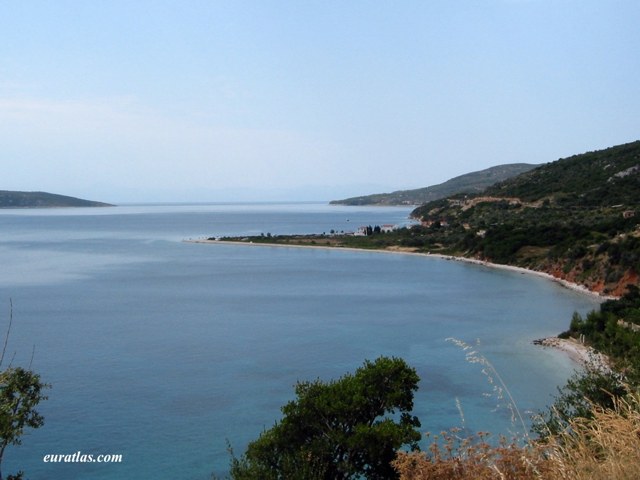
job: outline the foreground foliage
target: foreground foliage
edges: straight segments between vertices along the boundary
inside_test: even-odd
[[[608,480],[630,480],[640,478],[640,442],[637,435],[640,430],[640,397],[636,394],[615,400],[612,408],[592,407],[587,418],[578,417],[571,420],[565,430],[548,438],[546,442],[530,442],[523,446],[502,442],[497,446],[491,446],[484,433],[472,438],[460,439],[455,431],[443,434],[441,438],[436,439],[427,453],[411,452],[400,452],[393,464],[398,471],[402,480]]]
[[[284,418],[252,443],[241,458],[232,460],[231,476],[235,479],[340,479],[463,480],[573,480],[640,479],[640,394],[628,385],[623,385],[616,373],[592,369],[573,377],[550,409],[557,415],[552,422],[539,424],[553,426],[537,439],[524,441],[491,440],[487,432],[464,438],[457,429],[435,436],[427,451],[419,452],[416,443],[420,438],[417,419],[409,415],[418,375],[401,360],[381,357],[374,362],[368,362],[353,375],[346,375],[337,381],[326,383],[320,381],[300,383],[296,389],[298,398],[283,407]],[[401,414],[399,423],[383,416],[395,410]],[[411,447],[411,451],[399,451],[402,445]]]
[[[370,479],[389,479],[398,476],[391,465],[398,449],[405,444],[415,450],[422,435],[416,430],[420,425],[418,419],[410,414],[413,407],[413,396],[419,380],[418,374],[401,359],[381,357],[373,362],[368,361],[353,374],[346,374],[338,380],[326,383],[319,380],[299,383],[296,387],[296,400],[290,402],[282,408],[283,418],[248,446],[246,453],[241,458],[232,460],[231,476],[235,479],[352,479],[364,477]]]
[[[458,436],[458,430],[442,432],[440,436],[435,437],[427,452],[399,452],[393,464],[400,476],[400,480],[461,480],[512,479],[525,480],[547,478],[549,466],[546,460],[537,448],[531,446],[523,447],[514,442],[509,444],[503,437],[497,446],[489,441],[488,433],[480,433],[474,436],[463,438]]]
[[[532,430],[543,440],[560,434],[569,429],[573,421],[578,418],[589,420],[593,419],[594,408],[612,410],[621,399],[632,393],[632,387],[626,382],[626,378],[618,372],[611,370],[605,370],[594,364],[589,364],[584,371],[574,373],[569,379],[564,387],[560,388],[553,404],[545,411],[538,414],[534,419]]]
[[[4,340],[4,345],[0,354],[0,480],[3,479],[1,468],[5,452],[9,445],[20,445],[26,428],[40,428],[44,423],[44,418],[35,409],[39,403],[47,398],[43,392],[51,386],[43,382],[39,375],[29,369],[11,366],[3,368],[13,317],[13,306],[10,300],[10,310],[9,321]],[[6,480],[21,480],[25,474],[21,471],[14,475],[8,475]]]
[[[594,364],[575,374],[560,391],[554,404],[541,414],[534,427],[538,437],[509,441],[501,437],[496,443],[487,432],[463,438],[458,428],[436,436],[426,452],[420,452],[416,445],[422,436],[416,431],[419,421],[410,415],[418,379],[416,373],[401,360],[381,357],[374,362],[368,362],[353,375],[346,375],[337,381],[326,383],[320,381],[299,383],[296,389],[298,398],[283,407],[284,418],[252,443],[240,459],[232,458],[231,477],[237,480],[254,479],[336,479],[467,480],[569,480],[640,479],[640,393],[623,375]],[[399,423],[385,414],[399,412]],[[404,445],[411,448],[410,452],[398,450]]]
[[[49,386],[42,382],[39,375],[29,370],[21,368],[10,367],[0,373],[0,466],[6,449],[10,445],[20,445],[22,436],[26,428],[38,428],[43,425],[44,419],[35,409],[39,402],[47,398],[44,394],[44,390]],[[8,478],[22,478],[20,474]],[[0,480],[3,478],[0,471]]]

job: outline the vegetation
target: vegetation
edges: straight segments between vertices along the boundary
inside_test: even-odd
[[[44,419],[35,409],[39,402],[47,398],[44,394],[44,390],[49,386],[42,382],[39,375],[29,370],[17,367],[12,367],[0,372],[0,466],[6,449],[10,445],[20,445],[22,436],[26,428],[40,428],[44,423]],[[15,479],[22,478],[22,473],[8,477]],[[0,480],[2,480],[2,474],[0,470]]]
[[[420,425],[418,419],[410,414],[413,407],[413,398],[419,379],[415,371],[401,359],[382,357],[373,362],[367,362],[352,375],[348,374],[336,381],[325,382],[319,381],[298,383],[296,390],[297,400],[290,402],[282,408],[284,417],[270,429],[263,432],[257,440],[249,444],[246,453],[239,459],[232,459],[231,477],[235,479],[325,479],[329,480],[365,478],[372,479],[389,479],[397,476],[391,465],[398,449],[405,444],[416,450],[421,434],[416,430]]]
[[[637,438],[640,427],[640,396],[634,394],[616,401],[611,409],[593,406],[588,417],[577,417],[572,419],[565,430],[548,438],[545,443],[533,442],[521,446],[503,441],[497,447],[486,441],[486,434],[460,440],[456,432],[442,434],[442,442],[435,441],[427,453],[414,452],[410,453],[400,452],[394,464],[402,480],[607,480],[636,480],[640,474],[640,443]]]
[[[414,371],[401,360],[381,357],[373,363],[367,362],[356,373],[327,384],[319,381],[302,383],[296,388],[298,399],[283,407],[284,418],[250,445],[241,459],[232,458],[231,476],[235,479],[352,479],[453,480],[549,480],[636,479],[640,473],[640,444],[637,439],[640,428],[640,394],[630,385],[622,383],[620,375],[595,369],[574,376],[542,420],[537,425],[538,438],[525,437],[526,441],[509,441],[501,436],[497,442],[490,439],[490,434],[481,432],[468,437],[461,437],[459,428],[436,435],[428,449],[422,453],[417,447],[419,421],[409,414],[418,379]],[[399,421],[383,416],[395,410],[400,414]],[[411,451],[398,450],[403,445],[411,446]]]
[[[623,373],[630,383],[640,384],[640,291],[637,286],[630,285],[627,293],[620,300],[609,300],[601,305],[599,311],[592,311],[583,318],[579,313],[574,313],[569,330],[563,334],[567,337],[581,338],[599,351],[609,356],[617,370]]]
[[[8,208],[63,207],[91,207],[110,206],[109,204],[81,199],[73,197],[43,192],[0,191],[0,208]]]
[[[547,273],[607,295],[622,296],[628,284],[638,284],[640,268],[640,211],[635,210],[640,203],[640,141],[572,157],[543,165],[518,176],[491,186],[480,194],[460,194],[430,202],[414,210],[411,215],[421,224],[385,233],[375,229],[364,237],[351,234],[293,235],[286,236],[272,235],[224,239],[238,241],[378,249],[391,249],[469,257],[501,264],[509,264]]]
[[[572,422],[577,418],[588,420],[593,420],[596,409],[612,410],[621,399],[632,393],[633,389],[623,375],[613,370],[603,370],[594,364],[587,366],[584,371],[577,372],[568,380],[566,385],[559,389],[559,394],[551,406],[536,417],[532,428],[539,438],[544,440],[561,434],[571,427]]]
[[[484,170],[462,175],[449,180],[441,184],[418,189],[397,191],[390,193],[376,194],[332,201],[331,204],[354,205],[419,205],[460,193],[479,193],[489,186],[528,171],[537,165],[518,163],[495,166]]]
[[[3,478],[1,470],[2,462],[6,448],[10,445],[20,445],[26,428],[38,428],[43,425],[44,419],[35,409],[39,402],[47,398],[43,393],[50,386],[42,382],[39,375],[28,369],[10,366],[0,372],[0,480]],[[0,369],[4,360],[12,322],[12,310],[0,360]],[[19,480],[23,478],[23,471],[13,475],[9,475],[6,480]]]
[[[447,432],[443,432],[434,438],[427,452],[399,452],[393,464],[400,475],[400,480],[489,480],[516,479],[520,480],[549,479],[550,466],[538,448],[530,444],[524,447],[514,442],[508,442],[505,438],[501,438],[497,446],[489,440],[489,433],[480,433],[469,437],[461,438],[457,429]]]
[[[563,159],[541,166],[521,175],[488,188],[480,195],[460,195],[423,205],[412,213],[426,227],[416,233],[416,239],[432,251],[441,251],[548,272],[586,286],[590,289],[621,296],[628,283],[638,283],[637,274],[640,270],[640,213],[635,210],[640,203],[640,141]]]
[[[337,381],[326,384],[319,381],[300,383],[296,390],[299,399],[283,407],[284,419],[249,445],[244,457],[232,460],[232,479],[264,478],[269,479],[399,478],[403,480],[474,479],[552,480],[633,479],[640,477],[640,391],[636,366],[629,351],[637,350],[638,342],[629,345],[628,352],[616,344],[616,336],[603,336],[609,327],[627,328],[610,319],[634,320],[640,311],[640,289],[632,287],[622,299],[603,302],[599,312],[591,312],[586,319],[574,314],[568,335],[581,335],[582,340],[597,339],[603,347],[610,346],[620,354],[612,357],[615,366],[625,366],[624,373],[593,363],[571,377],[551,406],[534,420],[533,432],[538,436],[511,440],[501,437],[496,441],[490,440],[490,434],[481,432],[469,437],[460,437],[457,429],[436,436],[426,452],[417,449],[419,420],[410,415],[413,393],[417,388],[417,374],[401,360],[382,358]],[[481,364],[492,383],[499,382],[500,397],[504,399],[502,389],[508,390],[491,364],[466,343],[452,340],[464,350],[468,361]],[[397,409],[401,416],[398,424],[388,417],[377,420],[386,413],[393,413]],[[398,450],[403,445],[410,445],[411,452]],[[517,407],[509,395],[512,408],[517,412]]]

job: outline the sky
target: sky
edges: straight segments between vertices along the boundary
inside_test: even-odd
[[[315,200],[325,200],[434,185],[462,174],[505,163],[541,163],[640,139],[640,1],[634,0],[142,0],[2,0],[0,6],[0,189],[51,192],[114,203]]]

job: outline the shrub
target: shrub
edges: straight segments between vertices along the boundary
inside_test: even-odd
[[[393,464],[400,475],[401,480],[607,480],[634,480],[640,477],[640,443],[638,437],[640,430],[640,397],[637,393],[626,397],[616,399],[611,408],[604,408],[593,405],[589,411],[589,418],[579,417],[570,420],[566,429],[548,438],[545,443],[530,442],[523,446],[503,441],[497,446],[491,446],[486,440],[487,434],[479,434],[471,438],[459,439],[454,432],[442,435],[443,444],[434,441],[428,453],[400,452]]]
[[[347,374],[338,380],[326,383],[319,381],[298,383],[296,387],[297,400],[290,402],[282,408],[284,418],[273,427],[262,433],[258,439],[250,443],[245,454],[240,459],[232,458],[231,476],[235,479],[350,479],[354,478],[387,479],[397,476],[390,464],[400,446],[408,445],[415,450],[421,434],[415,429],[421,425],[417,418],[410,415],[413,405],[413,395],[420,377],[402,359],[381,357],[374,362],[367,362],[353,374]]]

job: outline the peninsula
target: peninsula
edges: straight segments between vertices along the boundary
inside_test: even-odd
[[[99,207],[114,206],[109,204],[105,203],[81,199],[74,197],[44,192],[33,192],[0,190],[0,208],[43,208],[66,207]]]
[[[617,297],[624,294],[629,284],[638,286],[640,267],[640,211],[635,211],[640,202],[640,140],[599,151],[586,153],[548,163],[520,175],[496,184],[477,194],[460,193],[419,206],[411,214],[418,224],[402,228],[390,226],[364,225],[354,232],[295,235],[264,235],[248,237],[219,238],[224,241],[387,250],[421,253],[434,253],[496,264],[509,265],[547,274],[605,296]]]

